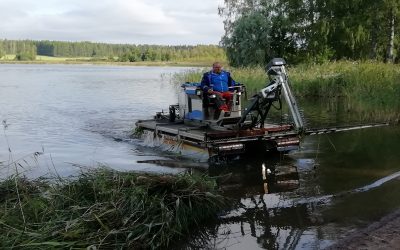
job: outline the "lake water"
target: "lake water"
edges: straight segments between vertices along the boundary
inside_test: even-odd
[[[286,155],[262,156],[252,159],[243,159],[225,166],[211,166],[209,173],[213,175],[231,174],[232,181],[225,194],[234,200],[235,207],[223,213],[218,221],[205,226],[184,243],[184,247],[231,249],[320,249],[330,245],[350,232],[400,207],[400,153],[400,128],[391,126],[324,135],[305,137],[300,150]],[[0,140],[0,169],[3,176],[14,173],[15,169],[32,177],[57,175],[66,176],[73,175],[84,169],[104,165],[120,170],[178,173],[183,168],[171,168],[152,163],[138,163],[148,160],[155,162],[169,161],[170,157],[161,151],[144,146],[142,142],[129,137],[136,120],[150,118],[157,112],[176,102],[175,88],[170,81],[172,74],[182,72],[188,68],[160,67],[140,67],[73,65],[14,65],[0,64],[0,118],[2,122]],[[346,125],[365,122],[355,114],[348,114],[324,101],[318,103],[301,100],[299,103],[309,126],[314,127],[329,125]],[[265,193],[261,171],[261,164],[268,166],[296,166],[299,171],[300,187],[294,191],[277,193]]]
[[[99,164],[122,170],[150,171],[155,172],[163,171],[176,172],[176,170],[166,169],[155,165],[137,163],[138,160],[161,158],[152,152],[142,152],[138,147],[139,143],[128,138],[136,120],[150,118],[157,112],[175,102],[175,91],[170,82],[171,74],[183,71],[186,68],[160,67],[134,67],[75,65],[2,65],[0,67],[0,119],[8,125],[6,129],[2,126],[2,136],[0,136],[0,160],[5,164],[18,159],[24,170],[31,170],[27,175],[41,176],[56,168],[59,175],[64,176],[73,174],[82,167],[95,167]],[[32,156],[36,152],[45,153],[36,159]]]

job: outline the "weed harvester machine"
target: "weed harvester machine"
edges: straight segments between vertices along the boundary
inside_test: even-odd
[[[153,119],[136,121],[136,125],[139,132],[145,131],[163,144],[171,146],[180,153],[191,152],[195,151],[204,155],[209,159],[215,159],[237,157],[244,154],[262,154],[273,151],[286,152],[298,149],[302,136],[308,135],[334,132],[378,126],[383,124],[368,125],[352,127],[317,129],[305,129],[302,117],[289,83],[285,60],[281,58],[272,59],[266,69],[269,80],[265,87],[251,98],[246,108],[242,108],[242,98],[245,92],[245,85],[231,86],[232,100],[230,112],[217,111],[212,104],[214,96],[204,95],[199,83],[185,83],[181,85],[178,101],[178,104],[170,105],[169,112],[158,112]],[[267,123],[266,120],[271,108],[281,109],[283,101],[287,104],[291,120],[287,123]]]

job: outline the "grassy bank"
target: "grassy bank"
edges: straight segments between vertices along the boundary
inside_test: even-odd
[[[399,118],[400,102],[400,65],[387,64],[376,62],[354,62],[342,61],[315,65],[300,65],[293,67],[288,66],[288,71],[294,93],[299,97],[307,99],[322,99],[345,102],[347,111],[351,111],[363,113],[367,116],[379,116],[383,119],[395,120]],[[236,80],[246,85],[250,94],[255,93],[265,86],[267,79],[264,69],[259,68],[235,68],[229,69]],[[183,82],[187,79],[189,81],[200,81],[202,72],[200,71],[192,71],[175,77],[175,81]]]
[[[173,245],[174,240],[184,237],[197,225],[213,217],[225,205],[225,199],[217,193],[216,186],[214,180],[204,176],[195,176],[184,174],[176,176],[124,173],[101,169],[97,171],[83,174],[74,180],[58,180],[54,181],[38,180],[32,181],[22,178],[10,178],[0,182],[0,248],[50,249],[59,248],[122,249],[163,248]]]

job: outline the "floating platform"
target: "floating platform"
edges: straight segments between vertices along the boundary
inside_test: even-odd
[[[298,149],[300,142],[300,136],[293,126],[285,124],[280,125],[272,124],[265,124],[264,128],[255,128],[243,130],[227,130],[215,129],[209,126],[189,126],[181,121],[175,122],[171,122],[165,119],[152,119],[150,120],[139,120],[136,125],[138,129],[152,133],[154,138],[161,140],[163,144],[174,145],[184,150],[199,151],[204,151],[210,158],[216,156],[224,156],[256,153],[272,151],[281,151],[286,152],[292,150]]]

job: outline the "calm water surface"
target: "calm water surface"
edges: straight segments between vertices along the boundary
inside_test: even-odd
[[[100,164],[123,170],[157,171],[176,171],[149,164],[140,164],[136,161],[157,158],[153,152],[142,152],[135,141],[129,138],[129,134],[133,127],[136,120],[148,118],[175,101],[175,91],[169,81],[171,74],[185,70],[184,68],[148,67],[124,67],[77,65],[0,65],[0,119],[8,125],[6,129],[2,126],[2,136],[0,136],[0,161],[7,163],[22,158],[27,161],[19,161],[25,170],[32,169],[30,175],[38,176],[43,175],[56,168],[58,173],[63,176],[75,173],[79,166],[95,167]],[[34,152],[45,152],[37,160],[30,157]]]
[[[396,127],[384,127],[334,134],[305,137],[301,150],[288,154],[239,160],[226,166],[211,166],[209,172],[213,175],[231,175],[230,182],[222,185],[227,195],[234,200],[235,207],[221,214],[218,221],[205,226],[182,244],[187,248],[232,249],[319,249],[327,247],[350,232],[400,207],[400,146],[400,129]],[[171,157],[159,151],[143,146],[142,142],[128,138],[136,120],[150,117],[156,112],[176,102],[175,89],[170,82],[171,75],[187,69],[168,67],[132,67],[77,65],[2,65],[0,67],[0,118],[2,122],[0,141],[0,167],[2,176],[13,173],[14,167],[7,166],[12,162],[19,162],[18,169],[33,177],[56,174],[64,176],[73,175],[83,168],[93,168],[103,164],[121,170],[177,173],[184,169],[139,162],[150,160],[154,162],[170,161]],[[365,122],[355,114],[349,114],[329,103],[314,103],[302,100],[298,103],[303,107],[308,126],[345,125]],[[268,166],[295,166],[299,169],[300,187],[295,191],[276,193],[265,193],[261,172],[261,164]],[[190,166],[193,162],[185,161]]]

